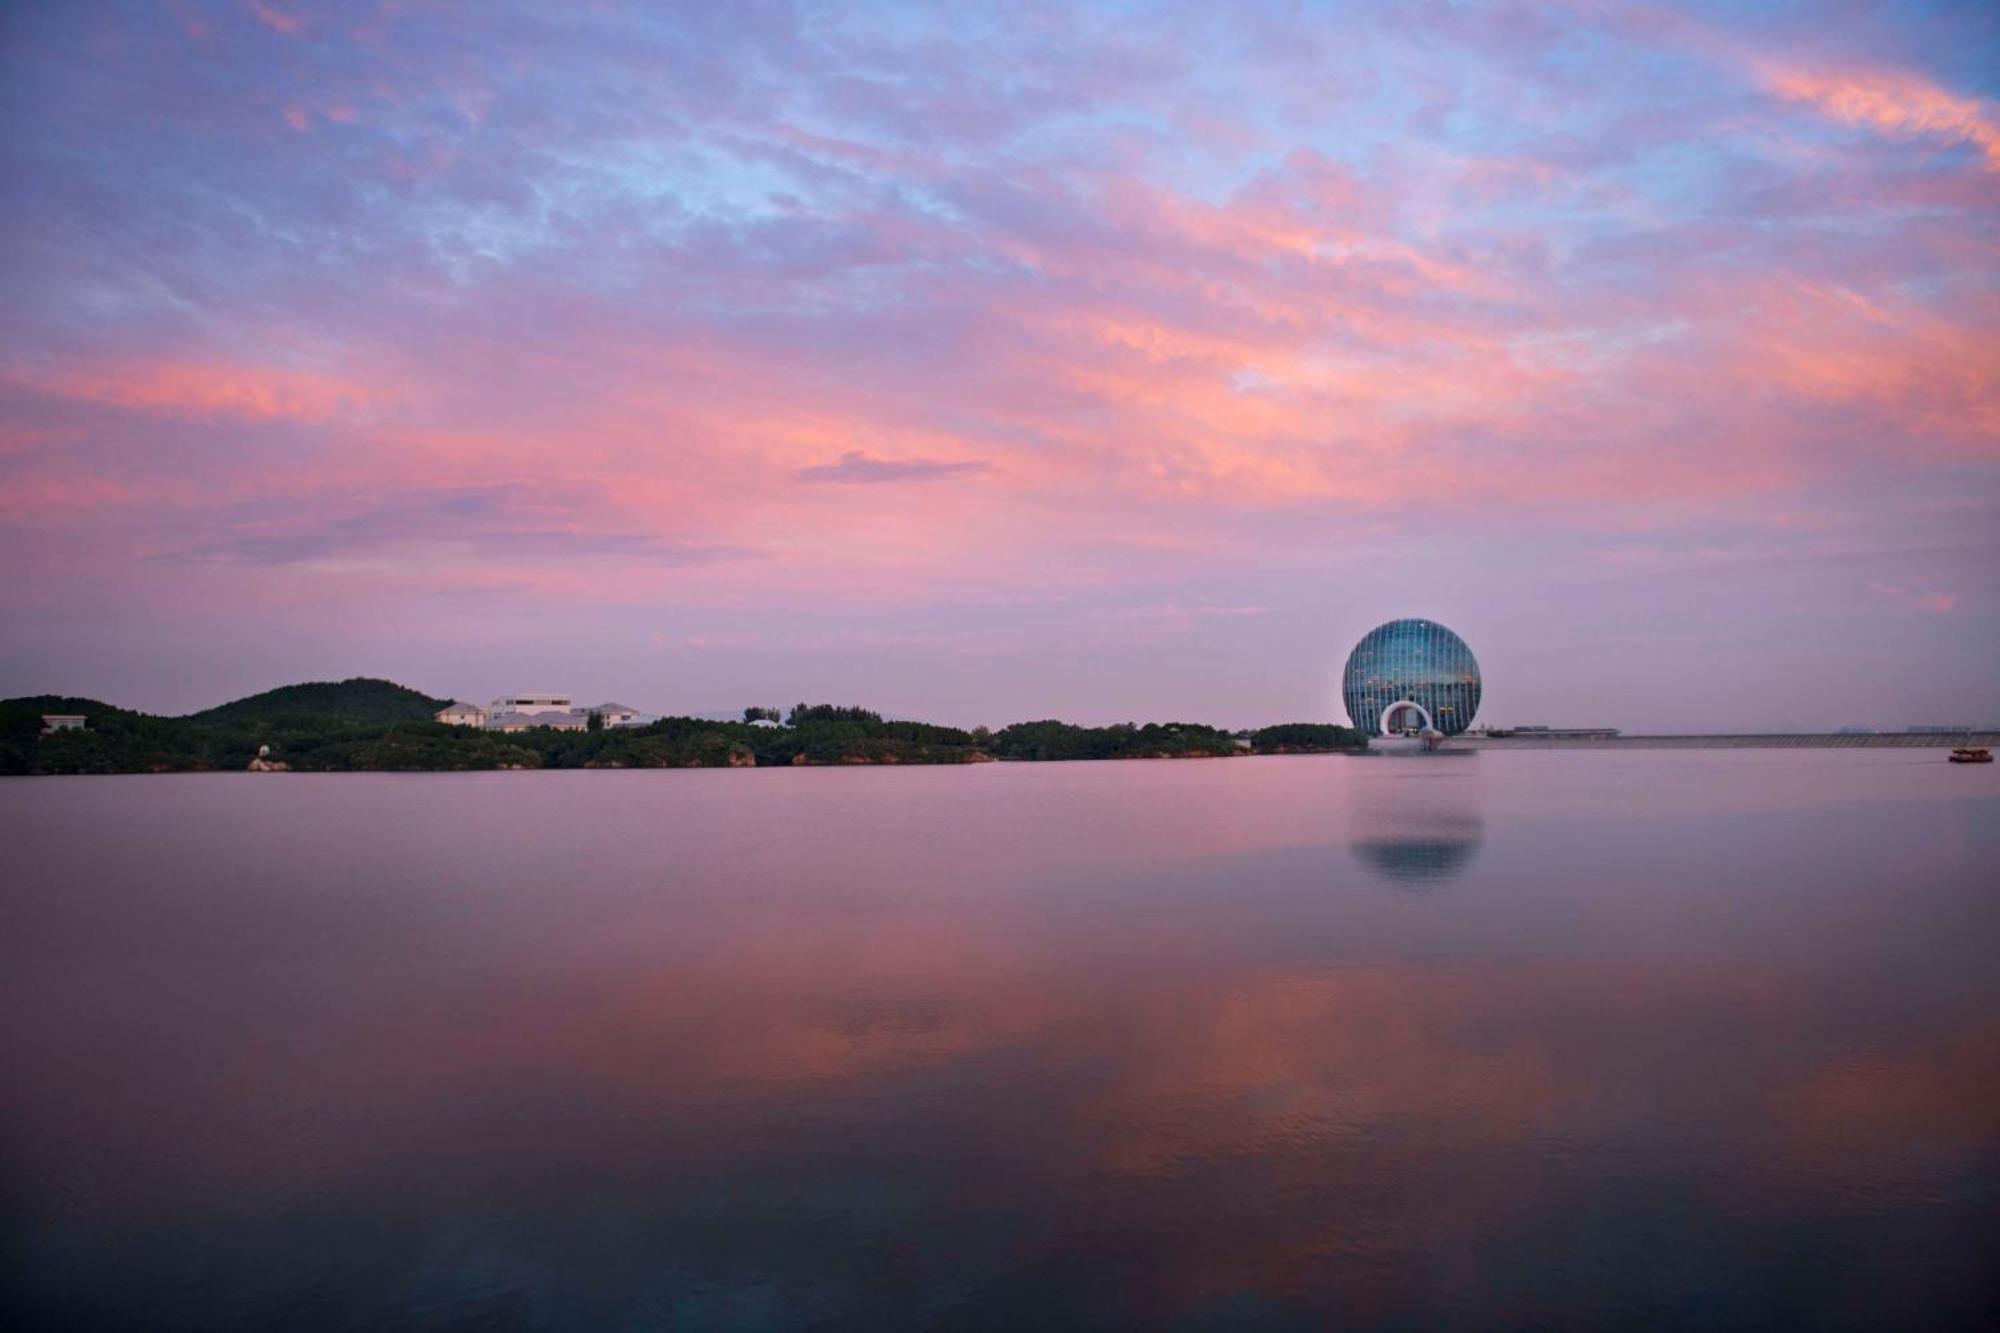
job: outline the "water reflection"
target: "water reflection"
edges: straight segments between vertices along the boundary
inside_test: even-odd
[[[531,788],[519,776],[24,783],[0,812],[13,875],[0,891],[0,1188],[11,1242],[0,1266],[0,1316],[16,1327],[1039,1328],[1971,1326],[2000,1191],[2000,1003],[1990,959],[2000,933],[1983,870],[2000,858],[2000,805],[1967,799],[1963,773],[1853,760],[1800,784],[1812,761],[1640,771],[1644,807],[1611,805],[1605,768],[1559,753],[1469,761],[990,766],[974,771],[533,774],[541,823],[481,817]],[[1383,891],[1469,873],[1480,886],[1429,912]],[[1344,839],[1367,872],[1329,875]]]
[[[1350,788],[1349,851],[1375,878],[1397,889],[1420,891],[1435,888],[1461,877],[1475,857],[1484,838],[1480,757],[1469,753],[1405,756],[1382,764],[1379,780]]]

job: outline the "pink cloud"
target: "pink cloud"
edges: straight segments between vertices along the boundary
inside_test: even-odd
[[[861,450],[849,450],[832,463],[816,464],[799,469],[797,476],[803,481],[854,484],[881,484],[898,482],[939,480],[976,476],[992,471],[992,464],[976,459],[884,458]]]
[[[1285,24],[1252,24],[1240,49],[1185,12],[1159,32],[1100,31],[1066,13],[972,42],[941,18],[919,44],[858,14],[831,35],[808,10],[770,21],[724,6],[711,23],[655,29],[611,6],[553,24],[484,9],[446,25],[420,6],[312,28],[312,71],[229,56],[157,70],[138,59],[144,24],[100,54],[123,71],[116,104],[74,115],[57,6],[17,75],[40,79],[28,206],[7,226],[22,298],[5,313],[16,355],[1,384],[0,486],[48,569],[125,567],[128,587],[204,588],[220,609],[254,586],[275,599],[502,595],[525,635],[560,608],[841,609],[1036,604],[1054,632],[1112,646],[1161,632],[1256,635],[1305,592],[1376,551],[1399,549],[1403,567],[1503,538],[1564,553],[1515,573],[1521,588],[1591,570],[1637,574],[1623,544],[1645,533],[1644,574],[1727,562],[1751,512],[1848,514],[1887,495],[1885,549],[1932,541],[1925,497],[1987,497],[2000,444],[2000,353],[1985,224],[1993,175],[1893,151],[1823,151],[1851,125],[1903,142],[1971,145],[1994,163],[1993,104],[1814,44],[1816,65],[1773,63],[1771,29],[1584,7],[1522,23],[1455,12],[1414,43],[1401,25],[1346,14],[1298,44]],[[1949,595],[1884,570],[1845,570],[1847,594],[1876,580],[1984,607],[1980,586],[1946,570]],[[732,632],[726,614],[711,626],[668,618],[670,643]],[[263,4],[258,21],[296,33],[305,8]],[[1333,60],[1377,71],[1322,96]],[[941,653],[965,647],[956,625],[923,629]]]
[[[1866,127],[1896,137],[1926,137],[1969,143],[1981,150],[1988,171],[2000,170],[2000,117],[1988,101],[1960,96],[1913,72],[1881,68],[1853,68],[1827,72],[1767,66],[1762,73],[1767,86],[1781,98],[1805,104],[1840,123]]]
[[[1958,604],[1958,597],[1954,593],[1923,588],[1914,588],[1877,582],[1870,585],[1871,590],[1917,608],[1936,614],[1946,614],[1955,610]]]
[[[262,0],[249,0],[249,8],[260,23],[274,31],[286,36],[295,36],[304,29],[304,20]]]
[[[202,419],[318,421],[384,404],[398,395],[384,387],[316,372],[243,364],[166,361],[122,361],[12,372],[6,379],[32,392],[157,415]]]

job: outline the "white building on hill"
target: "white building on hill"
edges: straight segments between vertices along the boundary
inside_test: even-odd
[[[502,732],[512,732],[541,727],[563,730],[586,730],[588,718],[583,713],[567,710],[545,709],[536,712],[514,711],[497,711],[490,714],[485,724],[485,729]]]
[[[495,699],[490,706],[490,712],[495,715],[513,712],[532,714],[550,711],[567,712],[573,708],[572,697],[566,694],[524,693]]]
[[[587,730],[592,713],[600,716],[606,729],[643,726],[656,719],[631,706],[611,701],[593,706],[578,706],[570,695],[554,693],[520,693],[494,699],[489,709],[458,701],[435,714],[438,722],[509,733],[539,727],[567,730]]]

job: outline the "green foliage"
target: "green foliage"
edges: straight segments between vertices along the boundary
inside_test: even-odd
[[[1358,729],[1330,724],[1306,723],[1290,723],[1265,727],[1250,733],[1254,751],[1259,754],[1320,753],[1367,749],[1368,736]]]
[[[788,724],[795,727],[812,722],[834,722],[879,723],[883,720],[879,714],[860,707],[823,704],[811,705],[800,703],[793,707],[786,720]]]
[[[99,773],[191,771],[215,766],[213,757],[224,741],[181,720],[154,717],[118,708],[95,699],[46,695],[0,701],[0,773]],[[41,735],[44,713],[84,714],[87,729]],[[246,765],[254,747],[242,757]]]
[[[861,709],[807,709],[799,715],[803,720],[785,730],[690,718],[665,718],[641,728],[616,728],[597,740],[571,732],[552,735],[544,742],[551,766],[640,767],[718,766],[753,762],[757,765],[883,763],[961,763],[980,758],[969,732],[914,722],[885,722]]]
[[[318,740],[293,741],[284,752],[273,752],[271,759],[284,761],[295,771],[456,771],[543,767],[543,756],[535,748],[517,743],[517,734],[489,733],[431,722],[406,723],[371,734],[340,735]]]
[[[138,719],[144,715],[121,710],[99,700],[69,696],[39,695],[0,701],[0,740],[33,740],[41,734],[43,714],[83,714],[91,727]]]
[[[751,726],[749,714],[770,718],[776,709],[748,709],[744,722],[669,717],[638,728],[605,728],[600,717],[588,731],[539,728],[504,734],[435,723],[430,716],[445,703],[385,681],[360,680],[284,687],[184,718],[152,717],[89,699],[45,696],[0,701],[0,773],[123,773],[245,768],[265,744],[273,761],[299,771],[474,770],[504,768],[626,768],[878,764],[955,764],[994,758],[1024,761],[1219,756],[1242,752],[1229,733],[1192,722],[1083,728],[1054,720],[1020,723],[992,732],[885,719],[860,707],[800,704],[790,710],[788,727]],[[1259,754],[1365,748],[1365,737],[1349,728],[1318,724],[1287,724],[1250,733]],[[88,730],[41,736],[43,713],[82,713]]]
[[[1218,729],[1199,724],[1179,723],[1137,725],[1128,723],[1096,728],[1079,727],[1052,719],[1011,725],[993,736],[993,751],[998,758],[1028,760],[1069,760],[1224,756],[1238,752],[1232,736]]]

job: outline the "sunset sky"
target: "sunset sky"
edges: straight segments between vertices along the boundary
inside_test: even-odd
[[[1706,730],[2000,722],[2000,23],[1991,0],[1925,4],[543,4],[20,3],[0,10],[0,694],[61,692],[176,713],[290,681],[380,674],[445,697],[552,688],[668,713],[828,699],[947,722],[1340,719],[1336,673],[1354,639],[1395,615],[1435,617],[1469,640],[1487,676],[1482,721]]]

